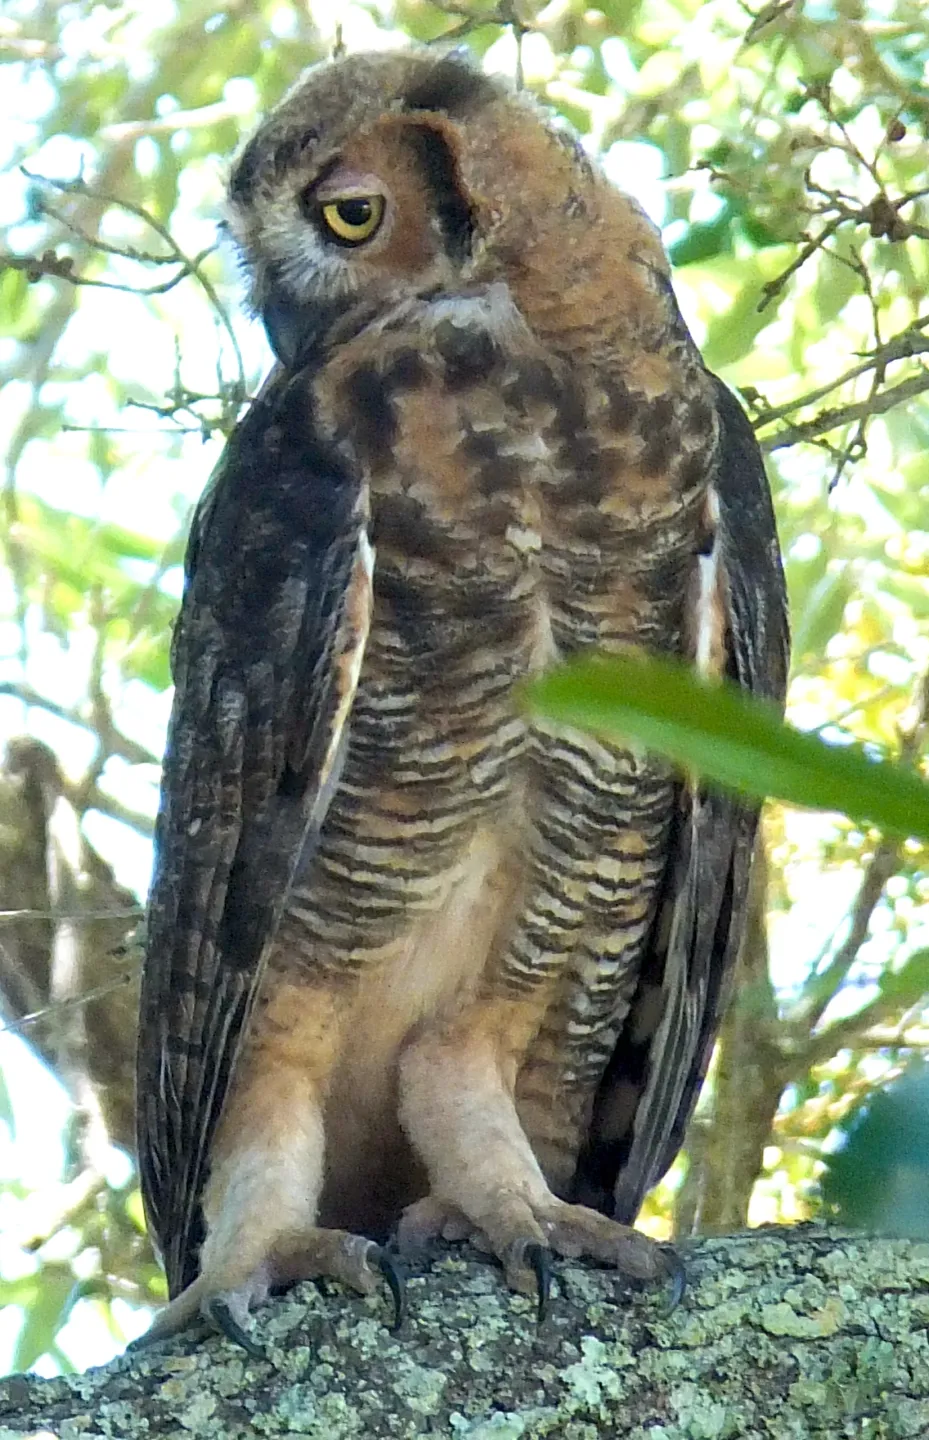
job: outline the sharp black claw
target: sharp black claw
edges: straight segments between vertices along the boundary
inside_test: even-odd
[[[394,1322],[388,1327],[392,1333],[398,1332],[404,1324],[407,1313],[405,1272],[390,1251],[380,1246],[375,1246],[371,1257],[375,1262],[385,1280],[394,1301]]]
[[[245,1350],[248,1355],[257,1360],[267,1361],[267,1353],[248,1334],[232,1314],[227,1301],[215,1297],[205,1308],[205,1312],[218,1330],[232,1342]]]
[[[687,1283],[687,1275],[685,1266],[678,1253],[672,1245],[661,1246],[661,1252],[666,1264],[668,1275],[671,1281],[671,1293],[668,1305],[667,1313],[671,1314],[680,1304],[686,1291]]]
[[[537,1313],[537,1323],[541,1324],[546,1316],[551,1292],[552,1262],[551,1251],[545,1246],[535,1242],[526,1245],[523,1254],[524,1262],[533,1272],[536,1278],[538,1298]]]

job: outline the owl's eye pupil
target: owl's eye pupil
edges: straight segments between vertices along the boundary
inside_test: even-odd
[[[372,214],[372,205],[370,200],[366,198],[353,198],[343,200],[337,203],[336,210],[339,217],[347,227],[364,227],[370,219]]]
[[[380,226],[384,212],[384,197],[380,195],[338,197],[322,204],[319,214],[325,238],[347,247],[360,245],[372,238]]]

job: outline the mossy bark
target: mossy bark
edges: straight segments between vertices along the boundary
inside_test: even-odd
[[[447,1437],[451,1440],[596,1440],[600,1436],[622,1440],[840,1440],[898,1440],[929,1435],[929,1245],[863,1238],[806,1226],[698,1240],[685,1249],[690,1286],[683,1303],[669,1316],[666,1296],[655,1290],[630,1295],[611,1273],[562,1264],[549,1317],[537,1326],[532,1302],[505,1290],[496,1269],[467,1252],[452,1253],[409,1281],[410,1316],[401,1335],[389,1334],[387,1297],[359,1298],[305,1284],[257,1313],[256,1332],[268,1350],[268,1361],[254,1361],[225,1340],[199,1330],[84,1374],[52,1381],[17,1376],[0,1384],[0,1440],[50,1434],[60,1440],[82,1437],[311,1437],[315,1440],[347,1440],[351,1437]]]

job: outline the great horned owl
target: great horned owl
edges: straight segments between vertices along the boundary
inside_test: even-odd
[[[704,366],[677,308],[654,226],[531,101],[457,58],[417,52],[350,56],[309,70],[243,148],[230,174],[229,213],[251,288],[279,362],[233,436],[195,517],[173,654],[176,694],[165,764],[143,989],[139,1054],[139,1147],[146,1208],[174,1297],[155,1328],[165,1334],[201,1308],[235,1331],[272,1284],[331,1274],[370,1289],[392,1230],[406,1247],[434,1235],[477,1235],[517,1287],[544,1286],[550,1253],[585,1255],[645,1278],[664,1272],[664,1255],[631,1225],[644,1194],[673,1159],[704,1072],[741,929],[756,810],[679,780],[659,758],[528,720],[518,700],[525,677],[586,647],[676,654],[774,700],[784,695],[786,611],[774,520],[759,453],[739,405]]]

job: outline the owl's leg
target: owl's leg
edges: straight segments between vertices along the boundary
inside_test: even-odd
[[[496,998],[474,1002],[450,1024],[421,1033],[406,1049],[400,1065],[401,1118],[409,1137],[427,1166],[432,1193],[406,1211],[399,1228],[401,1248],[416,1248],[431,1237],[462,1238],[466,1234],[501,1260],[511,1287],[545,1297],[550,1253],[595,1259],[637,1279],[650,1280],[677,1273],[664,1248],[640,1232],[585,1207],[564,1202],[551,1191],[520,1122],[513,1096],[518,1066],[538,1022],[537,1002]]]
[[[315,1222],[324,1173],[323,1105],[341,1036],[345,993],[278,982],[269,986],[256,1015],[213,1144],[209,1177],[202,1200],[207,1234],[200,1255],[200,1275],[156,1317],[144,1341],[175,1334],[201,1314],[252,1352],[256,1350],[245,1331],[250,1309],[266,1300],[271,1290],[305,1279],[325,1277],[339,1280],[365,1294],[386,1281],[393,1294],[399,1323],[403,1300],[400,1277],[389,1256],[371,1239],[341,1230],[318,1227]]]

